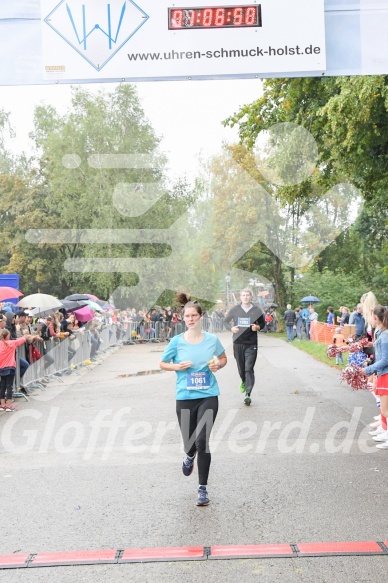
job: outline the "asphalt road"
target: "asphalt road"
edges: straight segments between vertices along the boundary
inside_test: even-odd
[[[1,454],[0,485],[3,495],[0,546],[0,555],[73,550],[290,543],[341,541],[383,541],[387,539],[385,497],[388,490],[388,452],[374,449],[366,427],[378,410],[370,393],[355,393],[340,382],[339,373],[271,335],[260,334],[255,386],[250,407],[244,407],[229,334],[220,334],[230,361],[218,374],[221,389],[220,408],[213,434],[209,492],[211,503],[207,508],[196,508],[197,472],[187,479],[181,474],[182,446],[175,414],[174,373],[158,372],[163,343],[122,347],[97,366],[81,376],[66,376],[64,384],[52,385],[27,403],[18,401],[19,413],[0,413]],[[126,581],[191,582],[203,580],[226,583],[241,579],[248,582],[385,582],[388,556],[225,560],[1,570],[2,582],[117,582]]]

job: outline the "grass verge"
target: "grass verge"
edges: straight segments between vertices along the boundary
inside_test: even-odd
[[[299,341],[295,338],[291,345],[302,351],[307,353],[317,360],[337,369],[343,369],[347,364],[347,353],[343,354],[344,361],[344,365],[341,364],[337,365],[335,363],[335,358],[329,359],[326,354],[327,345],[320,343],[312,341],[304,340]],[[270,335],[286,341],[286,333],[280,332],[281,333],[275,332]]]

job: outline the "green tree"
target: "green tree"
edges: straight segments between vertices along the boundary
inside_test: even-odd
[[[353,273],[361,280],[369,283],[368,288],[373,286],[376,294],[382,296],[388,282],[387,274],[388,186],[387,158],[388,154],[387,110],[388,104],[388,76],[370,76],[364,77],[273,79],[265,80],[263,95],[255,102],[246,106],[225,121],[226,125],[239,127],[240,141],[249,149],[253,149],[259,134],[277,123],[291,122],[304,126],[315,138],[319,147],[319,157],[314,182],[324,192],[337,183],[347,181],[359,187],[365,201],[363,212],[354,225],[318,256],[315,265],[321,273],[327,267]],[[292,202],[295,194],[292,189],[284,192],[285,201]],[[304,200],[307,204],[310,193],[306,192],[307,196]]]
[[[155,258],[168,256],[168,245],[155,243],[117,243],[113,234],[123,229],[168,229],[188,209],[195,199],[194,189],[183,180],[173,184],[168,184],[165,173],[166,159],[160,150],[158,138],[146,118],[133,85],[121,85],[111,93],[102,92],[93,95],[80,88],[74,89],[71,107],[68,113],[62,116],[52,107],[39,106],[35,112],[35,129],[31,136],[35,143],[37,172],[31,162],[23,207],[23,216],[18,218],[16,209],[11,209],[10,222],[14,221],[16,230],[8,264],[4,264],[4,269],[20,271],[25,280],[24,289],[37,288],[62,296],[82,290],[89,291],[106,298],[117,287],[134,286],[137,282],[137,274],[117,271],[97,272],[92,268],[96,258],[103,258],[111,262],[116,258]],[[159,201],[138,214],[132,210],[148,197],[147,183],[153,183],[153,196]],[[35,240],[28,233],[29,229],[53,229],[49,245]],[[72,260],[88,260],[86,267],[79,272],[68,271],[66,267]],[[82,233],[94,228],[96,235],[86,245]],[[122,155],[135,157],[136,161],[118,164],[115,160]],[[64,242],[61,229],[80,234]],[[101,229],[112,234],[112,240],[100,240]],[[114,157],[109,167],[103,160],[106,155]],[[146,156],[147,165],[142,164],[142,157]],[[12,190],[7,195],[12,203]],[[155,279],[151,284],[157,286]]]

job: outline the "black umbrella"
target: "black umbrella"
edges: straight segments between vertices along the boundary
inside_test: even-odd
[[[64,299],[65,300],[61,300],[63,307],[67,312],[78,309],[87,305],[87,301],[85,300],[76,301],[72,300],[68,300]]]
[[[84,294],[73,294],[63,298],[66,300],[77,301],[84,300],[89,301],[90,299],[90,297],[88,295]]]

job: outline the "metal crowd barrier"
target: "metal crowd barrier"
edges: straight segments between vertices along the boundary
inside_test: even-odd
[[[91,357],[96,362],[100,362],[99,354],[108,352],[123,341],[116,336],[117,326],[113,325],[105,328],[98,332],[99,343],[97,355],[97,347],[93,347],[92,334],[89,330],[73,332],[75,339],[71,341],[68,337],[62,338],[52,338],[47,341],[33,343],[41,354],[39,359],[31,363],[21,380],[19,358],[26,358],[26,350],[30,349],[27,343],[17,348],[15,356],[17,365],[15,374],[14,397],[23,397],[28,400],[27,395],[21,391],[21,387],[44,389],[44,383],[54,378],[59,382],[63,382],[62,376],[72,372],[79,373],[80,366],[90,366]]]
[[[165,342],[187,330],[183,321],[173,322],[167,322],[159,321],[149,323],[127,322],[120,325],[121,335],[120,337],[127,343]],[[216,333],[224,331],[223,319],[209,317],[203,319],[203,329],[211,333]]]

